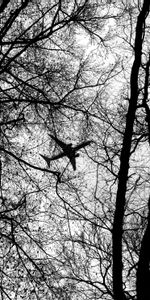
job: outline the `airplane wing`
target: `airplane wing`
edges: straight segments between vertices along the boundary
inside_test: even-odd
[[[86,141],[82,143],[74,147],[73,146],[73,150],[77,151],[82,148],[83,148],[91,144],[92,141]]]
[[[39,155],[46,161],[48,166],[50,167],[50,158],[41,154]]]
[[[53,160],[56,160],[65,156],[67,155],[63,152],[60,153],[60,154],[53,156],[49,159],[52,161]]]
[[[69,158],[71,163],[74,170],[75,172],[76,168],[76,161],[75,156],[73,156]]]
[[[56,160],[65,156],[66,154],[63,152],[59,154],[51,157],[52,158],[42,155],[41,153],[40,155],[47,163],[50,168],[50,161]]]
[[[52,136],[54,135],[49,134],[49,136],[61,147],[64,151],[66,149],[67,145],[68,144],[66,144],[58,139],[59,138]]]
[[[41,154],[40,155],[47,163],[47,164],[50,168],[50,162],[54,160],[56,160],[65,156],[66,156],[66,153],[63,152],[59,154],[51,157],[51,158]],[[74,170],[75,172],[76,168],[76,157],[80,156],[79,155],[78,153],[74,155],[70,157],[70,156],[68,157],[70,161],[70,163],[71,163]]]

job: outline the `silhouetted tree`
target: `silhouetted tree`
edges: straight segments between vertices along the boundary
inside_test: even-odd
[[[149,139],[150,135],[149,104],[149,1],[99,1],[95,0],[29,1],[0,1],[0,108],[1,112],[0,133],[0,244],[0,299],[77,299],[139,299],[146,296],[142,291],[149,293],[148,280],[149,250],[149,208],[148,204],[149,192]],[[43,157],[50,168],[43,167]],[[76,158],[80,152],[76,167]]]

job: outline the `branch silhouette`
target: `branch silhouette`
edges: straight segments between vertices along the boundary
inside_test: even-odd
[[[13,153],[1,147],[0,146],[0,151],[2,151],[6,153],[14,158],[20,162],[34,169],[50,173],[56,176],[57,176],[58,181],[60,182],[60,172],[52,171],[53,170],[48,170],[45,168],[41,168],[31,164],[22,159],[18,157]]]

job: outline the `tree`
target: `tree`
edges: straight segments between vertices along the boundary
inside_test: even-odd
[[[114,295],[114,299],[126,299],[123,290],[122,267],[122,247],[123,225],[124,211],[125,207],[128,176],[129,166],[129,159],[130,161],[132,143],[133,129],[135,118],[135,114],[137,109],[138,103],[139,91],[138,80],[139,72],[142,62],[142,47],[144,40],[144,35],[145,21],[148,14],[150,6],[148,2],[144,0],[143,6],[137,20],[136,32],[135,43],[134,47],[135,55],[134,62],[132,67],[130,83],[131,89],[131,95],[126,120],[126,126],[124,134],[123,143],[120,159],[120,168],[118,176],[118,187],[116,199],[116,206],[114,219],[113,230],[113,273]]]
[[[1,23],[0,33],[1,37],[1,78],[0,96],[1,102],[1,160],[0,177],[1,181],[0,210],[1,263],[0,268],[0,290],[2,299],[86,299],[144,299],[143,289],[149,293],[148,281],[149,245],[149,172],[147,168],[149,161],[149,100],[148,96],[149,86],[149,1],[135,1],[131,3],[127,1],[21,1],[15,0],[0,3]],[[63,147],[70,145],[71,149],[80,150],[80,156],[76,158],[77,169],[74,173],[66,155],[57,153],[56,137],[64,142]],[[54,158],[48,167],[40,156],[40,152],[46,158]],[[90,140],[95,141],[83,149],[80,147]],[[57,159],[60,154],[63,159]]]
[[[61,131],[61,124],[65,119],[64,110],[72,110],[72,118],[76,113],[76,105],[72,106],[71,94],[76,99],[77,95],[81,93],[85,63],[78,51],[72,48],[73,38],[70,42],[70,35],[75,36],[75,26],[82,26],[92,35],[91,25],[96,28],[98,23],[94,15],[97,7],[88,1],[69,3],[65,1],[41,2],[21,1],[1,3],[1,95],[1,147],[1,208],[0,214],[1,222],[1,242],[3,246],[1,250],[1,299],[32,298],[47,297],[64,298],[68,297],[74,292],[68,291],[67,282],[60,283],[63,277],[58,260],[52,256],[47,240],[54,240],[43,221],[48,222],[50,227],[54,226],[56,215],[55,208],[51,208],[51,202],[48,207],[54,217],[50,220],[46,213],[47,199],[49,200],[49,189],[52,183],[52,190],[55,190],[55,185],[60,182],[60,172],[57,168],[51,169],[40,167],[38,148],[44,149],[45,135],[50,131]],[[75,290],[74,284],[70,287]]]

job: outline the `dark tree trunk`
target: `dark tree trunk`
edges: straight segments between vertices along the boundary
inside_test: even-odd
[[[11,0],[3,0],[1,5],[0,6],[0,13],[2,13],[7,6],[10,1]]]
[[[147,16],[149,11],[150,3],[148,0],[145,0],[141,11],[138,17],[137,21],[135,41],[135,48],[134,46],[135,53],[135,57],[134,62],[132,67],[130,83],[131,89],[131,95],[126,121],[126,127],[124,135],[123,144],[120,160],[120,168],[118,180],[118,189],[116,199],[116,208],[114,217],[113,232],[113,284],[114,300],[122,300],[126,299],[123,289],[123,285],[122,270],[123,269],[122,262],[122,245],[123,223],[126,192],[126,190],[128,177],[129,163],[133,131],[133,127],[137,105],[138,97],[138,76],[141,63],[142,47],[144,36],[145,20]]]

